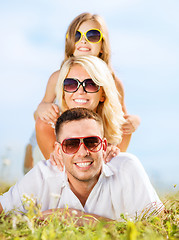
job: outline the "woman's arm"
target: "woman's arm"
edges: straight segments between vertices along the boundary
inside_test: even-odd
[[[36,136],[37,142],[42,153],[46,159],[48,159],[50,158],[50,154],[53,152],[54,148],[54,144],[56,140],[54,129],[51,125],[45,122],[39,118],[36,121]]]
[[[126,123],[123,124],[122,128],[123,134],[121,143],[117,146],[119,147],[121,152],[125,152],[127,149],[131,139],[132,134],[137,128],[140,124],[140,118],[136,115],[129,115],[127,114],[127,110],[124,101],[124,88],[122,83],[119,78],[115,77],[115,81],[116,87],[120,95],[119,99],[121,103],[122,109],[124,113],[124,118],[126,119]]]

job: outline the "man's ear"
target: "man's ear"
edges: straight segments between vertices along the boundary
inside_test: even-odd
[[[61,152],[60,145],[56,140],[55,143],[55,152],[57,155],[61,155]]]
[[[107,139],[105,137],[103,140],[103,149],[106,153],[108,142],[107,144]]]

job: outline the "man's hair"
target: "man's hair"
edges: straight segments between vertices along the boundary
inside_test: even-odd
[[[104,134],[103,124],[102,119],[99,115],[91,110],[84,108],[72,108],[62,113],[61,115],[57,120],[55,127],[55,131],[57,140],[58,140],[59,133],[61,128],[64,123],[67,123],[73,121],[78,121],[84,119],[92,119],[96,121],[98,123],[102,130],[102,134]],[[80,128],[80,125],[79,126]]]

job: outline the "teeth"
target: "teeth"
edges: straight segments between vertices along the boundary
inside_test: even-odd
[[[85,167],[90,165],[92,163],[90,162],[79,162],[81,163],[76,163],[77,166],[81,167]]]
[[[84,99],[75,99],[74,101],[78,103],[86,103],[88,101]]]
[[[79,50],[84,51],[89,51],[89,48],[85,48],[81,47],[80,49],[79,47]]]

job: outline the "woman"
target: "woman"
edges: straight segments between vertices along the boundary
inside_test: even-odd
[[[105,132],[105,136],[110,144],[115,146],[119,146],[122,138],[122,133],[121,128],[125,121],[116,86],[112,75],[106,63],[97,57],[91,56],[79,56],[77,57],[72,57],[65,61],[60,69],[59,76],[56,88],[56,94],[58,103],[62,112],[70,108],[77,107],[85,107],[97,112],[101,116],[103,120]],[[41,146],[42,152],[46,154],[47,158],[49,153],[53,152],[54,148],[55,137],[54,130],[51,125],[46,123],[39,118],[38,118],[36,122],[36,129],[37,139],[42,139],[43,135],[43,143],[38,141],[39,146]],[[109,145],[110,154],[113,154],[113,147]]]

